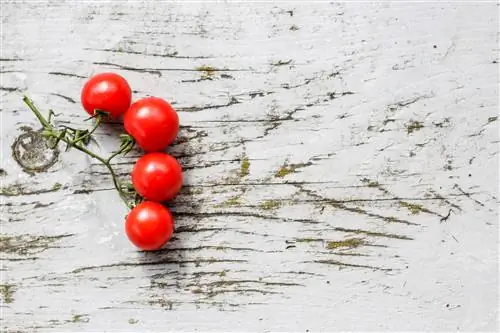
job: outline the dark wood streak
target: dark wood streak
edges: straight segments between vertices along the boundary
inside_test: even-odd
[[[73,77],[82,79],[87,77],[83,76],[72,73],[57,72],[53,71],[55,72],[48,72],[48,74],[58,76],[60,76]]]
[[[56,93],[52,93],[50,94],[56,96],[60,97],[73,104],[74,104],[78,103],[72,98],[61,94]]]
[[[162,76],[162,72],[174,72],[178,71],[185,72],[198,72],[201,70],[194,68],[146,68],[134,67],[116,64],[108,62],[94,62],[93,65],[99,65],[111,67],[123,70],[138,72],[143,73],[147,73],[156,75],[160,77]],[[225,68],[223,69],[214,69],[214,71],[236,72],[247,71],[251,71],[247,69],[235,69]]]
[[[282,217],[278,217],[270,215],[266,215],[262,214],[245,212],[233,211],[227,211],[205,212],[197,212],[179,211],[173,210],[174,214],[181,217],[189,217],[199,219],[210,217],[220,217],[231,216],[248,217],[252,217],[259,218],[265,220],[272,220],[286,222],[294,222],[306,224],[319,224],[323,222],[308,219],[298,219]]]
[[[84,50],[95,51],[107,52],[125,54],[131,54],[144,56],[157,57],[165,58],[182,59],[210,59],[215,57],[207,56],[184,56],[178,55],[178,53],[177,52],[161,54],[157,53],[151,53],[136,51],[127,50],[107,49],[100,49],[84,48]]]
[[[249,283],[254,284],[259,284],[267,286],[304,286],[303,284],[286,282],[269,282],[261,280],[222,280],[220,281],[216,281],[204,284],[203,286],[213,286],[217,287],[224,286],[236,285]],[[196,284],[190,284],[186,286],[189,287],[196,286]]]
[[[13,87],[7,87],[1,86],[0,88],[0,92],[1,91],[11,92],[22,91],[21,88]]]
[[[80,273],[85,271],[98,270],[103,270],[109,268],[137,267],[144,266],[156,266],[174,264],[182,265],[185,264],[202,264],[225,263],[246,263],[248,260],[232,259],[206,259],[186,260],[182,260],[164,259],[162,260],[153,261],[133,262],[124,262],[120,263],[95,266],[82,267],[74,270],[70,273],[75,274]]]
[[[232,105],[242,103],[233,97],[232,96],[228,102],[224,104],[214,105],[201,106],[185,107],[181,107],[177,108],[178,113],[179,112],[197,112],[206,110],[211,109],[217,109],[227,107]]]
[[[316,260],[312,262],[323,264],[338,266],[340,268],[362,268],[374,270],[381,271],[389,272],[394,270],[395,269],[389,268],[384,268],[375,266],[365,265],[355,264],[343,262],[335,260]]]

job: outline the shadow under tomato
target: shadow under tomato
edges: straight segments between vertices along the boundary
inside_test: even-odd
[[[142,265],[145,275],[150,277],[150,291],[156,299],[151,302],[157,303],[163,307],[171,308],[181,294],[186,292],[186,284],[200,269],[204,257],[203,250],[199,250],[199,238],[194,242],[195,229],[199,221],[196,217],[202,208],[198,194],[192,191],[190,186],[183,186],[180,192],[173,200],[163,203],[172,213],[174,220],[174,232],[172,237],[161,249],[154,251],[141,251],[139,261]],[[191,152],[200,142],[186,140],[186,130],[181,127],[178,138],[184,138],[177,141],[165,151],[175,157],[182,155],[181,165],[191,165],[191,157],[184,155],[182,151]],[[183,184],[192,184],[192,172],[183,173]],[[145,154],[141,150],[140,155]]]

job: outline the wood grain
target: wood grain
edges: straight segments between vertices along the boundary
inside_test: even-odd
[[[218,3],[150,1],[83,2],[2,1],[1,128],[1,328],[7,332],[82,331],[208,331],[465,330],[498,330],[498,284],[498,5],[494,3],[368,3],[284,2]],[[26,172],[12,157],[12,145],[21,134],[39,129],[34,117],[21,102],[26,93],[44,110],[55,109],[59,123],[87,126],[79,101],[80,89],[86,78],[100,71],[115,71],[125,76],[134,88],[134,99],[153,94],[172,101],[180,116],[181,132],[169,152],[179,158],[185,170],[185,186],[170,206],[176,217],[175,239],[159,253],[138,253],[123,236],[123,219],[126,214],[105,168],[75,151],[60,151],[57,162],[44,172]],[[116,149],[120,124],[109,124],[99,129],[92,148],[106,155]],[[126,180],[140,150],[116,162],[120,175]]]

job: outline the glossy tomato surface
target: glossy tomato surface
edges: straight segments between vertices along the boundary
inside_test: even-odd
[[[170,104],[161,98],[153,97],[148,97],[139,100],[133,103],[125,114],[124,119],[124,126],[127,133],[133,137],[141,148],[147,152],[162,151],[175,140],[179,129],[179,121],[178,114]]]
[[[131,175],[133,185],[137,192],[144,197],[149,200],[160,202],[170,200],[178,193],[182,186],[183,182],[182,169],[178,161],[173,157],[165,153],[156,152],[146,154],[137,160]]]
[[[158,203],[145,201],[133,208],[126,218],[125,227],[127,236],[132,243],[137,247],[143,250],[150,251],[160,249],[172,236],[174,228],[173,217],[167,208]]]
[[[85,84],[81,93],[81,101],[84,108],[87,113],[93,117],[95,110],[101,110],[108,113],[110,118],[117,119],[127,111],[131,103],[132,91],[127,81],[121,76],[115,73],[102,73],[92,76]]]

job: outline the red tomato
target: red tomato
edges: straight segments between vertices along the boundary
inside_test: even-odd
[[[133,103],[125,114],[124,119],[124,125],[125,129],[136,141],[141,148],[147,152],[162,151],[175,140],[179,129],[179,119],[177,113],[170,104],[161,98],[152,97],[148,97],[139,100]]]
[[[116,119],[126,112],[130,105],[132,93],[131,89],[127,81],[120,75],[113,73],[102,73],[92,76],[85,84],[81,93],[81,101],[86,112],[93,116],[95,110],[101,110],[109,113],[110,118]]]
[[[133,208],[126,218],[125,227],[127,236],[132,243],[140,249],[148,251],[160,249],[172,236],[174,227],[172,215],[166,207],[158,203],[145,201]]]
[[[133,186],[139,194],[149,200],[160,202],[172,199],[179,191],[183,184],[182,170],[181,166],[175,158],[165,153],[156,152],[146,154],[137,160],[131,175]]]

